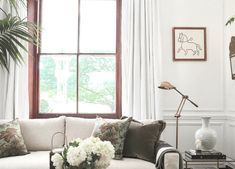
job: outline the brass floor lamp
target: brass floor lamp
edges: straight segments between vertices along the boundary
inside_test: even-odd
[[[179,132],[178,128],[179,124],[178,126],[179,118],[181,117],[181,113],[184,106],[186,100],[187,100],[196,107],[198,107],[197,103],[196,105],[192,100],[190,100],[188,96],[183,94],[174,86],[170,83],[166,81],[165,81],[163,82],[162,82],[160,86],[158,88],[166,90],[170,90],[173,89],[179,93],[182,97],[181,101],[175,115],[174,116],[176,119],[176,149],[178,149],[178,138],[179,134],[178,130]]]

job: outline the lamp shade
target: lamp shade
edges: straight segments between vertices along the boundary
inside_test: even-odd
[[[230,60],[231,74],[233,80],[235,80],[235,37],[233,37],[235,36],[231,37],[231,40],[229,48],[230,52]]]
[[[164,81],[163,81],[158,88],[166,90],[176,89],[175,88],[170,82]]]

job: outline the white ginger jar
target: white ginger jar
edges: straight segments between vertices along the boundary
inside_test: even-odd
[[[215,146],[216,145],[217,135],[215,131],[211,127],[210,129],[209,122],[211,117],[202,117],[202,127],[196,131],[195,135],[195,139],[196,149],[199,150],[208,151],[212,150]]]

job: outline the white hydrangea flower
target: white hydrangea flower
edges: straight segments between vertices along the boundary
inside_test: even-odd
[[[112,146],[111,142],[107,141],[100,141],[96,143],[95,150],[93,151],[98,152],[99,155],[105,155],[105,156],[110,158],[110,159],[114,157],[114,153],[115,151],[113,145]]]
[[[80,146],[78,147],[69,147],[67,155],[67,160],[70,165],[75,166],[79,166],[82,162],[86,160],[86,153]]]
[[[108,157],[104,155],[102,155],[100,159],[96,161],[95,162],[95,168],[98,169],[106,169],[110,164],[111,158]]]
[[[95,150],[96,148],[95,152],[96,152],[100,155],[100,159],[99,160],[95,162],[95,165],[97,169],[102,169],[107,168],[110,164],[111,159],[114,157],[114,153],[115,151],[113,145],[108,141],[100,141],[96,143]]]
[[[81,143],[83,140],[79,138],[75,138],[77,139],[74,139],[70,142],[74,142]]]
[[[97,137],[98,138],[92,137],[91,137],[84,140],[79,139],[79,138],[72,141],[73,142],[79,143],[78,147],[75,147],[69,146],[67,152],[67,159],[66,159],[70,166],[75,166],[79,167],[79,166],[82,162],[86,162],[87,165],[90,165],[94,159],[93,160],[94,156],[92,155],[97,155],[100,159],[95,161],[95,165],[96,169],[103,169],[107,168],[110,164],[111,159],[114,157],[114,153],[115,151],[113,145],[108,141],[102,141]],[[63,158],[61,155],[57,154],[53,156],[53,164],[56,168],[57,169],[62,169],[63,162]]]
[[[58,153],[54,154],[51,158],[52,163],[53,161],[53,167],[54,165],[56,169],[62,169],[63,161],[63,157],[59,154]]]
[[[88,154],[86,155],[91,155],[91,153],[96,154],[96,152],[94,152],[96,145],[97,142],[101,140],[98,138],[91,137],[84,140],[84,141],[80,143],[79,147],[80,147]]]

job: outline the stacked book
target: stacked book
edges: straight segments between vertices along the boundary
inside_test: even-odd
[[[226,155],[220,152],[214,150],[208,151],[204,151],[192,150],[188,150],[190,151],[185,151],[185,156],[191,159],[226,159]]]

